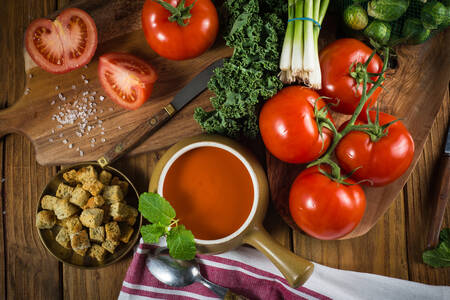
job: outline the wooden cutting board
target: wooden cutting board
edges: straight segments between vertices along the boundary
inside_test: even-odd
[[[144,0],[116,0],[114,1],[86,1],[72,5],[87,10],[96,22],[99,38],[99,43],[95,56],[88,66],[65,74],[56,75],[48,73],[36,66],[24,49],[24,55],[27,80],[23,96],[11,107],[0,111],[0,136],[8,133],[15,132],[26,135],[32,142],[35,148],[36,158],[41,165],[53,165],[68,164],[97,159],[141,123],[159,110],[171,100],[173,96],[197,74],[217,59],[232,55],[232,49],[225,47],[220,37],[209,51],[197,58],[184,61],[171,61],[158,56],[148,45],[141,29],[140,16]],[[147,61],[157,70],[158,78],[149,101],[135,111],[127,111],[114,104],[105,94],[97,78],[98,56],[111,51],[131,53]],[[158,149],[171,145],[184,137],[200,134],[201,129],[193,118],[194,107],[210,108],[210,92],[205,91],[182,110],[170,121],[142,144],[132,151],[131,155]],[[72,124],[60,124],[54,116],[62,113],[61,118],[71,115],[65,110],[77,110],[90,113],[85,128],[80,128],[81,117]]]
[[[448,29],[423,44],[414,46],[403,46],[396,49],[398,62],[398,68],[393,71],[388,71],[387,79],[384,86],[385,88],[380,97],[381,111],[391,114],[401,119],[410,132],[415,142],[415,154],[410,167],[404,175],[393,183],[384,187],[364,187],[367,203],[365,213],[361,222],[354,231],[347,235],[343,239],[356,237],[364,234],[372,228],[378,220],[386,211],[402,189],[415,165],[420,155],[435,118],[443,101],[448,95],[448,89],[450,77],[450,57],[447,47],[450,43],[450,31]],[[282,163],[268,152],[266,156],[269,181],[271,192],[271,197],[278,212],[289,226],[295,230],[301,231],[290,216],[288,199],[290,187],[296,177],[305,166]],[[333,117],[337,125],[350,118],[333,112]]]

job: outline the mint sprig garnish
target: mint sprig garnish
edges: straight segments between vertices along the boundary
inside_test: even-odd
[[[139,200],[139,210],[142,214],[151,224],[142,226],[141,230],[141,234],[145,243],[157,243],[162,236],[166,236],[167,246],[169,249],[169,254],[176,259],[189,260],[195,258],[196,250],[194,237],[191,231],[186,229],[184,225],[178,225],[178,221],[176,218],[176,213],[170,203],[157,193],[150,193],[146,192],[141,194]]]

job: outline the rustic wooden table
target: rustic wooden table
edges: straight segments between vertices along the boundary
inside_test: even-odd
[[[42,167],[36,163],[33,146],[25,137],[15,134],[0,138],[0,198],[0,222],[2,226],[0,233],[0,299],[113,299],[117,297],[126,271],[131,259],[131,254],[115,265],[94,271],[86,271],[61,264],[49,254],[41,244],[34,225],[36,202],[42,189],[50,178],[58,171],[58,167]],[[450,105],[448,95],[435,121],[420,159],[405,187],[384,216],[368,234],[351,240],[323,242],[291,231],[276,214],[273,209],[269,209],[265,224],[268,230],[282,243],[303,257],[331,267],[383,275],[435,285],[450,285],[450,269],[433,269],[421,263],[421,254],[424,249],[432,205],[436,171],[443,146],[450,115]],[[7,0],[1,2],[0,15],[0,108],[9,107],[23,92],[25,81],[23,54],[23,34],[27,25],[35,18],[45,16],[67,4],[69,0]],[[154,152],[122,160],[116,165],[134,181],[141,192],[146,190],[151,172],[161,152]],[[450,226],[450,210],[447,209],[443,226]]]

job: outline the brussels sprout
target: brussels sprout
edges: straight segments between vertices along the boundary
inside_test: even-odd
[[[410,44],[419,44],[424,42],[429,38],[430,34],[430,30],[423,27],[422,23],[419,19],[415,18],[408,18],[404,23],[402,30],[402,36],[408,40],[406,41]]]
[[[364,31],[365,36],[370,39],[381,45],[386,45],[390,38],[391,32],[391,28],[390,24],[387,23],[382,21],[374,20],[368,25]]]
[[[435,29],[441,24],[447,21],[448,15],[448,11],[444,4],[435,1],[425,4],[421,11],[421,20],[424,27],[428,29]]]
[[[367,10],[369,15],[370,16],[376,19],[388,22],[394,21],[400,18],[406,11],[409,5],[409,0],[371,0],[368,4]]]
[[[367,26],[368,22],[368,17],[366,11],[362,6],[357,4],[354,4],[349,6],[344,10],[343,17],[344,21],[349,28],[356,30],[361,30],[365,28]]]

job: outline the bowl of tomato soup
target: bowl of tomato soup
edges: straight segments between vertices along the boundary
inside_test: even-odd
[[[254,155],[247,149],[233,140],[218,135],[202,135],[186,139],[174,145],[163,155],[155,167],[150,182],[149,191],[158,193],[171,203],[175,210],[180,223],[186,226],[194,234],[197,250],[201,253],[221,253],[232,249],[242,244],[250,244],[266,255],[280,270],[292,286],[297,286],[305,282],[313,270],[313,264],[294,254],[279,244],[264,230],[262,223],[267,207],[269,194],[267,178],[264,170]]]

